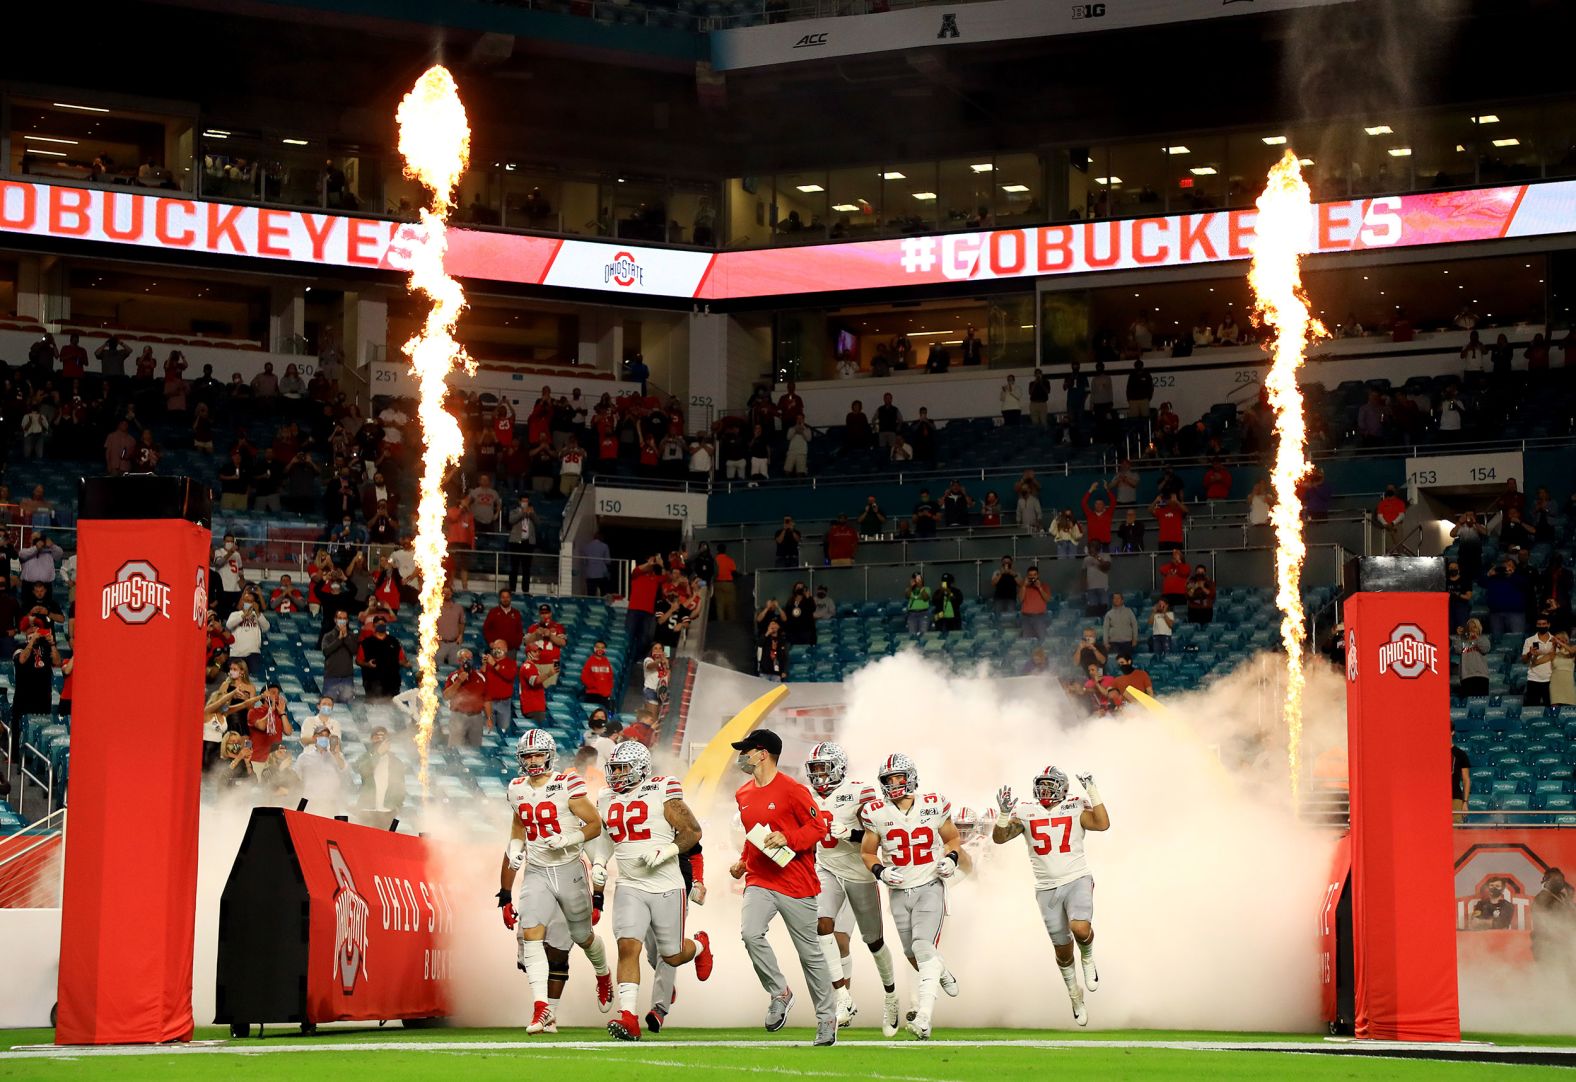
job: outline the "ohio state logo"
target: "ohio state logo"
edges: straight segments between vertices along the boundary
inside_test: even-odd
[[[1427,641],[1425,633],[1416,624],[1400,624],[1392,632],[1389,641],[1381,644],[1379,651],[1379,669],[1381,673],[1388,670],[1403,678],[1412,679],[1418,678],[1425,672],[1437,673],[1437,648]]]
[[[357,890],[348,863],[336,843],[330,840],[326,847],[331,869],[338,886],[334,894],[335,938],[333,976],[337,978],[345,996],[353,994],[358,978],[367,975],[369,904]]]
[[[160,581],[158,571],[149,561],[133,560],[123,564],[117,572],[114,581],[103,587],[101,594],[101,617],[106,620],[113,614],[129,625],[145,625],[158,616],[169,617],[170,587]]]
[[[618,251],[611,262],[604,267],[604,282],[611,282],[625,288],[638,284],[643,284],[644,270],[631,254],[626,251]]]
[[[196,570],[192,610],[192,616],[194,623],[199,627],[206,626],[208,603],[208,569],[199,565]]]

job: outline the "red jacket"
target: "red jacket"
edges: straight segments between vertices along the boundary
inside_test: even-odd
[[[831,819],[830,813],[822,812],[808,788],[781,771],[765,787],[760,786],[751,778],[735,792],[743,827],[747,831],[758,822],[783,834],[795,855],[787,865],[781,868],[752,844],[745,843],[743,858],[746,868],[746,886],[758,886],[795,898],[810,898],[819,894],[820,884],[815,865],[815,852],[824,838]]]
[[[1185,509],[1168,505],[1162,505],[1154,509],[1154,516],[1158,521],[1158,543],[1161,547],[1182,545],[1184,540],[1183,522],[1186,514]]]
[[[1206,499],[1213,500],[1224,500],[1229,498],[1231,485],[1231,474],[1223,467],[1210,467],[1203,476],[1204,492]]]
[[[848,523],[837,523],[829,527],[825,539],[826,552],[828,560],[853,559],[858,543],[858,534],[856,529]]]
[[[495,658],[484,671],[486,682],[486,698],[490,701],[498,701],[512,698],[518,666],[514,660],[507,655],[502,658]]]
[[[586,694],[610,698],[614,688],[614,672],[610,657],[593,654],[587,658],[581,673],[581,681]]]
[[[519,665],[518,671],[522,714],[546,712],[546,691],[542,685],[539,671],[534,663],[528,660]]]
[[[1086,492],[1082,499],[1082,508],[1086,517],[1086,536],[1089,541],[1096,542],[1109,546],[1112,538],[1111,530],[1114,507],[1109,505],[1103,512],[1097,512],[1091,508],[1090,495]]]
[[[1162,577],[1161,591],[1163,595],[1185,595],[1187,586],[1187,581],[1191,572],[1191,566],[1185,562],[1169,562],[1158,569]]]
[[[654,613],[657,592],[662,580],[662,574],[654,569],[637,569],[631,577],[628,607],[630,611],[637,612]]]
[[[518,652],[524,637],[524,625],[521,610],[511,607],[508,611],[499,606],[495,606],[486,616],[483,626],[483,638],[488,644],[503,639],[511,655]]]

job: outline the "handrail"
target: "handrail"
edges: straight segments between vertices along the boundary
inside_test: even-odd
[[[35,850],[47,844],[64,832],[66,808],[62,807],[52,811],[41,819],[25,827],[12,836],[38,837],[33,843],[0,859],[0,872]],[[48,832],[42,835],[34,834],[41,829]],[[59,820],[56,825],[48,825],[52,820]]]

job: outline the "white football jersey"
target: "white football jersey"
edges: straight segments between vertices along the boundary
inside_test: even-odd
[[[862,813],[865,829],[876,834],[882,863],[901,871],[903,882],[899,889],[908,889],[925,885],[935,880],[938,862],[943,859],[944,846],[940,830],[942,823],[951,817],[950,803],[940,794],[926,793],[916,796],[906,812],[884,798],[865,804]]]
[[[613,845],[613,857],[618,861],[618,883],[651,893],[662,893],[684,887],[678,859],[673,857],[655,868],[647,868],[640,858],[676,840],[676,833],[665,817],[665,805],[670,801],[684,799],[681,784],[675,777],[653,776],[629,792],[617,793],[610,788],[603,791],[598,802],[605,832]]]
[[[860,813],[863,806],[877,798],[877,790],[865,783],[846,779],[826,797],[811,789],[819,808],[832,814],[834,822],[842,823],[851,831],[863,830]],[[817,851],[818,865],[845,881],[856,882],[868,881],[872,878],[861,857],[861,843],[845,839],[839,840],[826,837]]]
[[[1012,810],[1012,818],[1024,826],[1023,838],[1027,846],[1037,889],[1054,888],[1091,874],[1085,856],[1084,840],[1085,831],[1081,823],[1081,813],[1091,807],[1086,797],[1069,795],[1061,804],[1048,808],[1033,800],[1018,800]]]
[[[556,851],[548,848],[544,842],[553,835],[569,832],[579,832],[584,822],[570,810],[569,801],[575,797],[585,796],[587,792],[583,779],[571,772],[554,774],[540,787],[533,786],[527,777],[516,777],[507,786],[507,797],[523,827],[526,840],[526,861],[529,865],[541,867],[562,865],[580,859],[583,843],[579,842]]]

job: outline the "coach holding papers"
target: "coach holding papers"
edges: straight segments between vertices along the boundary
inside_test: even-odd
[[[776,1032],[784,1026],[794,997],[766,938],[772,916],[781,914],[797,951],[815,1007],[817,1027],[814,1045],[828,1046],[836,1043],[835,995],[833,981],[817,935],[817,899],[820,889],[814,851],[826,835],[830,817],[822,813],[807,787],[777,770],[783,744],[778,734],[760,728],[734,744],[739,768],[752,777],[735,792],[741,819],[747,835],[742,858],[730,868],[734,879],[745,878],[741,935],[758,977],[771,998],[764,1021],[767,1032]]]

